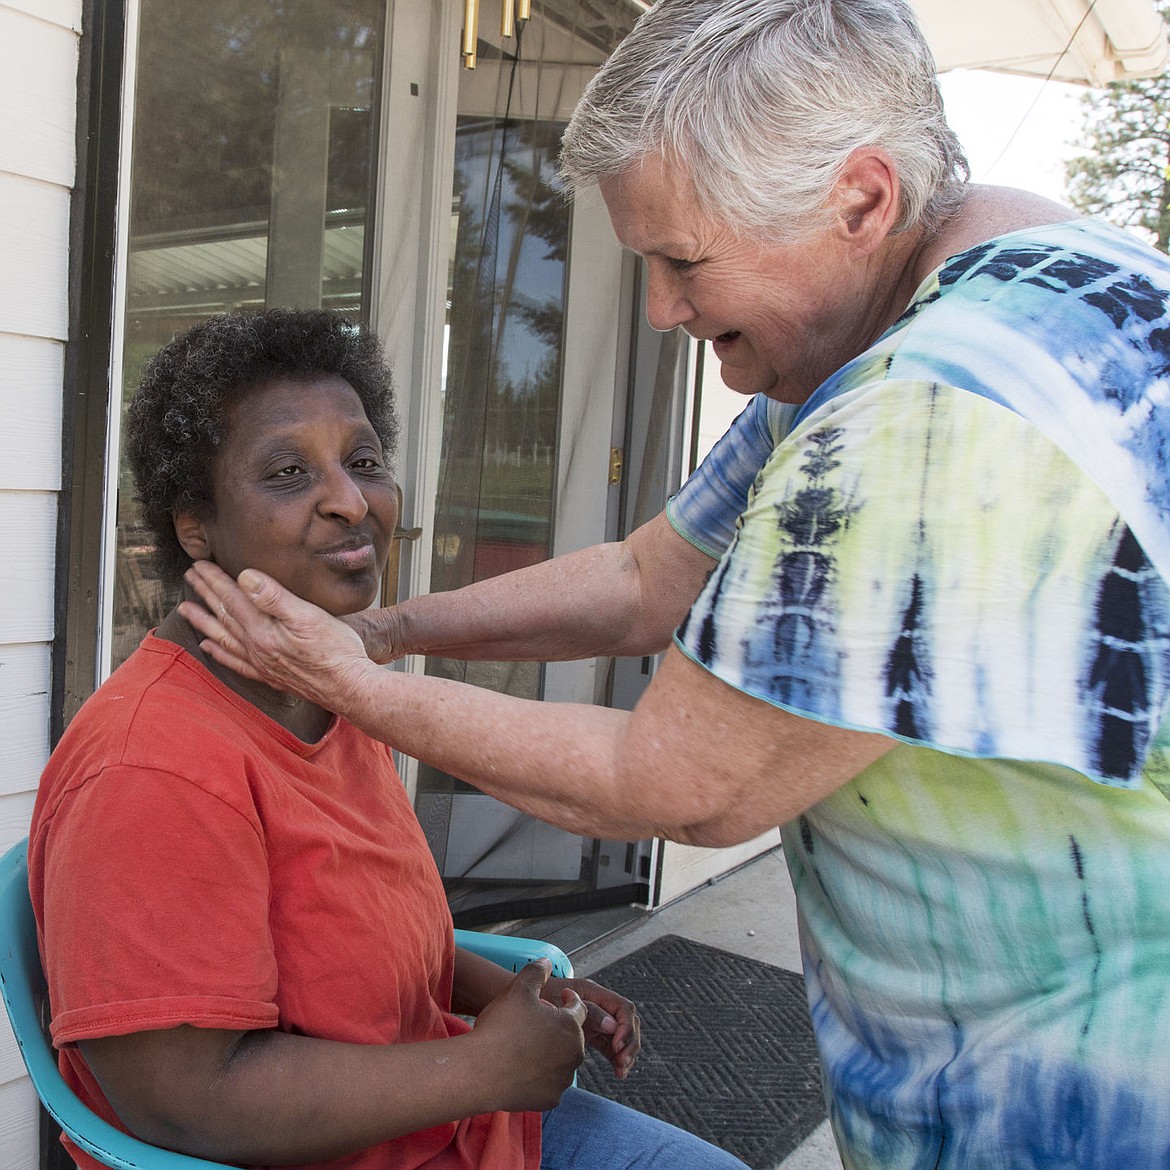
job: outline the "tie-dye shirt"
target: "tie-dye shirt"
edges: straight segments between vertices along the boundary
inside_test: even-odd
[[[1170,261],[1119,231],[1083,220],[1000,237],[952,259],[921,287],[905,315],[868,351],[836,374],[799,410],[756,398],[668,508],[677,530],[720,561],[676,639],[683,652],[728,683],[775,706],[837,726],[884,732],[900,741],[895,749],[787,827],[782,835],[798,899],[807,982],[841,1155],[849,1170],[1170,1167],[1170,721],[1163,722],[1170,685],[1170,417]]]

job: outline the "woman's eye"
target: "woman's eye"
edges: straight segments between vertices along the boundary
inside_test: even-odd
[[[356,471],[377,472],[383,470],[383,465],[381,459],[373,455],[363,455],[354,457],[350,464]]]
[[[289,478],[294,477],[302,473],[302,468],[298,465],[292,464],[277,469],[273,474],[273,478]]]

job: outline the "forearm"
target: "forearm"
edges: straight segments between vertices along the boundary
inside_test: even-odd
[[[359,627],[371,657],[381,662],[410,653],[463,659],[557,661],[597,656],[644,655],[663,651],[700,589],[713,562],[677,535],[662,515],[622,542],[591,547],[452,591],[410,598],[394,608],[362,615]]]
[[[213,566],[199,564],[187,575],[204,604],[184,604],[180,611],[205,635],[202,647],[225,666],[305,696],[341,714],[370,735],[546,821],[584,835],[620,840],[662,835],[688,844],[727,845],[745,840],[804,811],[887,752],[894,742],[882,735],[843,729],[799,716],[736,688],[671,646],[633,712],[576,704],[526,701],[445,679],[385,670],[369,660],[353,631],[300,601],[260,574],[242,573],[239,585]]]
[[[607,839],[633,840],[670,833],[676,807],[668,808],[654,798],[655,786],[626,782],[622,766],[623,747],[631,718],[630,712],[582,704],[538,702],[513,698],[480,688],[435,677],[371,668],[363,680],[335,695],[337,710],[373,737],[464,780],[531,815],[575,833]]]
[[[474,1032],[455,1038],[400,1045],[349,1044],[273,1031],[246,1032],[197,1093],[171,1094],[165,1103],[153,1099],[154,1086],[123,1086],[121,1097],[109,1093],[114,1108],[133,1131],[150,1142],[209,1159],[233,1163],[275,1165],[309,1162],[342,1156],[421,1129],[505,1107],[501,1076],[493,1075],[493,1054],[477,1042]],[[142,1067],[158,1069],[149,1059]]]
[[[831,727],[789,713],[730,687],[673,648],[633,712],[587,705],[523,700],[446,679],[403,674],[358,659],[333,692],[336,709],[370,734],[544,821],[586,836],[623,840],[660,836],[688,844],[723,846],[742,842],[801,813],[889,751],[893,742],[883,736]]]
[[[637,622],[620,565],[624,546],[612,544],[588,549],[475,583],[453,592],[427,594],[407,599],[383,617],[394,626],[386,633],[407,653],[469,660],[560,661],[606,654],[653,652],[637,648],[644,642],[657,640]],[[594,587],[600,581],[608,582],[604,589]]]

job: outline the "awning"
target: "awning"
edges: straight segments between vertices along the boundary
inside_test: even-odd
[[[1030,76],[1097,85],[1162,73],[1170,60],[1170,42],[1154,0],[1022,0],[982,0],[977,4],[955,0],[912,0],[941,70],[960,68],[985,69]]]

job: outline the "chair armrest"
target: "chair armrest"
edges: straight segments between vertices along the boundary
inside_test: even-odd
[[[455,929],[455,945],[489,960],[506,969],[515,972],[536,959],[547,958],[552,962],[552,975],[569,979],[573,974],[572,964],[561,949],[550,943],[533,939]]]

